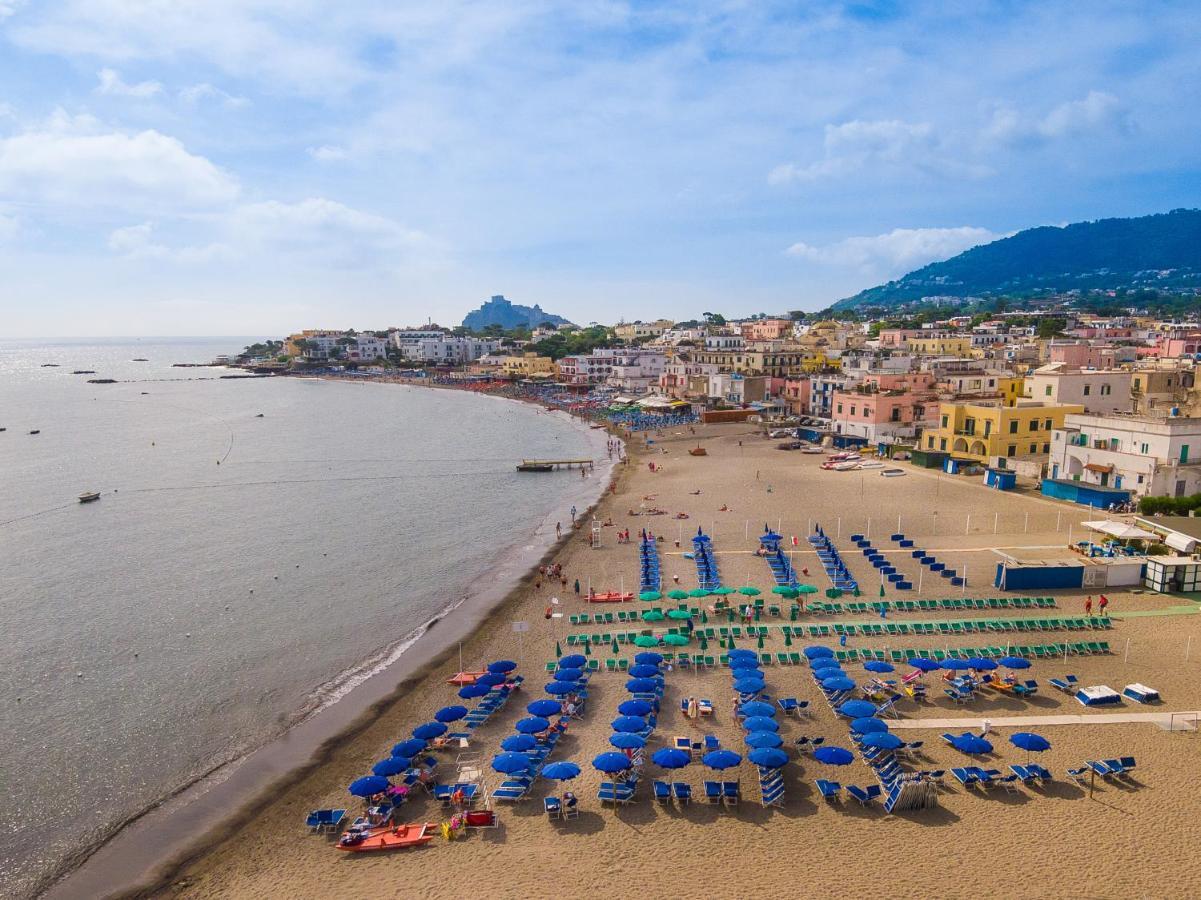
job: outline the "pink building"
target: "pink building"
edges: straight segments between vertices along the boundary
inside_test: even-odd
[[[1159,341],[1156,346],[1156,354],[1161,358],[1179,358],[1187,356],[1193,356],[1201,353],[1201,333],[1192,333],[1182,337],[1164,338]]]
[[[858,388],[834,392],[832,400],[831,420],[834,432],[865,438],[870,442],[916,437],[919,429],[937,423],[939,404],[934,387],[934,378],[930,373],[870,374]]]
[[[808,412],[811,390],[811,383],[808,377],[785,379],[780,395],[788,406],[791,413],[795,415],[804,415]]]
[[[1138,352],[1136,347],[1120,347],[1104,344],[1054,342],[1049,345],[1050,363],[1063,363],[1070,367],[1102,369],[1116,368],[1125,363],[1132,362],[1137,359]]]
[[[742,338],[746,341],[766,341],[783,339],[791,334],[793,322],[788,319],[764,319],[744,323],[740,326]]]

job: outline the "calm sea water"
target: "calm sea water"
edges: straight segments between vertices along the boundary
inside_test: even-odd
[[[220,380],[226,369],[172,369],[174,362],[204,362],[239,349],[246,340],[144,340],[136,342],[0,342],[0,511],[0,769],[0,896],[31,894],[48,874],[156,800],[282,731],[301,714],[342,694],[429,618],[461,599],[468,585],[557,505],[571,479],[518,476],[512,464],[521,457],[589,456],[590,435],[573,425],[522,405],[448,391],[288,379]],[[103,491],[100,501],[82,506],[75,498],[83,490]],[[121,379],[114,385],[87,385],[91,376]],[[71,375],[72,369],[95,369],[97,375]]]

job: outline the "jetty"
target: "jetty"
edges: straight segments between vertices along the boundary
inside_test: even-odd
[[[523,459],[516,467],[518,471],[529,472],[546,472],[562,466],[568,468],[575,466],[593,468],[593,460],[586,458],[576,458],[572,459]]]

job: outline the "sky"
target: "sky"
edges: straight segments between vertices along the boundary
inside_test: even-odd
[[[1201,189],[1201,21],[1195,2],[836,2],[573,0],[391,0],[0,0],[0,336],[282,334],[307,327],[379,328],[432,321],[451,326],[494,293],[584,322],[815,309],[926,263],[1026,227],[1198,206]]]

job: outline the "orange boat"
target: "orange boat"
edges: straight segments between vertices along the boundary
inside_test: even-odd
[[[437,825],[433,823],[411,823],[397,826],[374,829],[358,833],[350,831],[344,833],[338,844],[338,849],[354,852],[381,851],[423,845],[430,842],[434,836]]]
[[[592,593],[588,595],[588,602],[599,602],[603,603],[612,602],[623,602],[633,600],[635,595],[631,592],[624,592],[607,591],[609,592]]]

